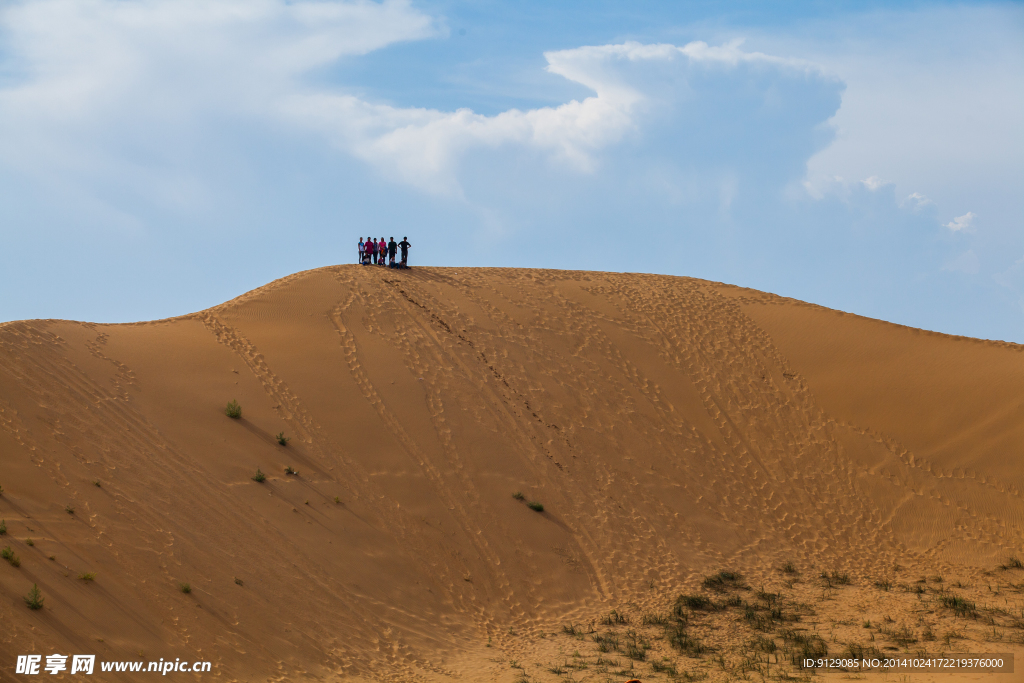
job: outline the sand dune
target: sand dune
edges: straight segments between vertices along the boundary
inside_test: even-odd
[[[731,611],[690,615],[690,629],[714,647],[723,664],[673,648],[652,615],[667,613],[680,593],[731,595],[702,588],[702,578],[724,569],[743,573],[744,602],[760,587],[783,593],[801,619],[786,627],[825,635],[832,653],[857,642],[879,648],[1005,652],[1022,653],[1024,570],[998,568],[1024,553],[1024,346],[927,333],[723,284],[665,276],[526,270],[421,268],[405,272],[343,265],[295,274],[206,311],[169,320],[121,325],[45,320],[0,324],[0,516],[21,566],[0,565],[0,679],[10,675],[18,653],[95,653],[102,659],[209,659],[218,680],[546,680],[669,679],[669,669],[732,678],[749,639],[764,633],[791,647],[779,628],[758,630]],[[632,629],[649,638],[651,657],[634,661],[613,647],[601,664],[593,635]],[[940,600],[958,594],[977,604],[977,616],[955,615]],[[45,595],[45,609],[30,612],[21,598],[35,582]],[[914,634],[914,643],[892,641],[896,625]],[[850,586],[821,580],[820,573],[850,576]],[[631,624],[600,623],[613,608]],[[234,398],[243,410],[237,421],[223,412]]]

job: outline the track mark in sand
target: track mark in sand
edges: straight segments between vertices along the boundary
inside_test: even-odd
[[[319,450],[319,446],[312,436],[320,431],[314,420],[304,408],[298,398],[279,377],[274,374],[254,345],[234,328],[226,324],[212,312],[206,311],[195,316],[212,332],[218,342],[232,349],[243,361],[274,403],[274,408],[282,418],[308,445],[312,445],[319,455],[323,455]]]

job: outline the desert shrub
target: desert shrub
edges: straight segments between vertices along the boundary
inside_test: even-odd
[[[571,624],[561,626],[563,633],[576,637],[582,637],[583,633],[582,629],[579,625]]]
[[[4,520],[0,520],[0,535],[6,535],[7,531],[6,521]]]
[[[242,411],[240,406],[236,400],[233,400],[229,403],[228,403],[225,409],[225,414],[230,418],[234,419],[238,419],[241,417]]]
[[[624,649],[624,653],[628,658],[639,661],[646,661],[647,652],[651,647],[650,643],[641,635],[631,630],[626,632],[626,640]]]
[[[829,587],[846,585],[850,585],[851,583],[850,575],[846,572],[840,572],[834,569],[831,573],[821,572],[820,577],[825,584]]]
[[[342,501],[341,501],[340,497],[336,496],[334,498],[334,502],[337,504],[341,504]]]
[[[613,609],[609,614],[602,618],[601,623],[604,625],[624,625],[629,623],[629,620],[627,616]]]
[[[738,573],[724,570],[713,575],[705,577],[703,581],[704,588],[717,591],[723,591],[734,588],[746,588],[746,585],[742,583],[742,576]]]
[[[684,607],[692,611],[710,611],[716,609],[714,604],[708,597],[697,595],[688,595],[684,594],[679,596],[676,601],[677,615]]]
[[[178,583],[178,587],[181,593],[187,594],[191,593],[191,588],[190,584],[186,582],[187,583]]]
[[[681,623],[667,629],[666,636],[670,646],[679,650],[687,656],[696,658],[708,652],[710,648],[694,637],[690,635]]]
[[[891,582],[887,580],[876,580],[874,583],[875,587],[887,592],[891,589]]]
[[[1000,568],[1005,570],[1014,569],[1024,569],[1024,563],[1018,557],[1012,556],[1008,558],[1006,563],[1000,566]]]
[[[264,482],[266,478],[265,474],[258,468],[256,474],[250,478],[259,483]]]
[[[33,610],[38,610],[43,607],[44,599],[36,583],[32,588],[24,599],[28,607]]]
[[[287,445],[288,441],[290,441],[290,437],[285,437],[283,430],[275,437],[278,443],[283,446]]]
[[[753,650],[763,652],[769,654],[774,653],[777,649],[777,645],[774,639],[761,635],[756,635],[751,641],[749,646]]]
[[[796,643],[797,647],[790,653],[790,660],[792,664],[799,665],[801,660],[806,659],[815,659],[825,657],[828,653],[828,646],[820,636],[814,635],[812,636],[804,636]]]
[[[235,585],[243,586],[244,584],[243,580],[235,576],[234,581]]]
[[[290,466],[286,466],[284,470],[285,474],[288,475],[297,475],[299,474],[297,470]]]
[[[70,503],[68,504],[67,504],[65,508],[65,512],[72,515],[75,513],[75,509]]]
[[[787,574],[796,574],[797,570],[793,562],[788,560],[782,567],[782,571]]]
[[[101,487],[101,483],[100,480],[95,480],[92,482],[95,487]]]
[[[0,552],[0,557],[5,560],[14,567],[20,567],[20,560],[10,546],[5,546]]]
[[[975,603],[957,595],[951,594],[940,597],[940,601],[943,606],[954,611],[956,615],[964,618],[977,616],[976,607]]]
[[[95,580],[96,574],[92,572],[86,572],[88,573],[83,573],[79,575],[78,579],[85,581],[90,581],[90,582]]]
[[[535,501],[530,501],[527,505],[530,509],[539,512],[544,512],[544,506],[542,503]]]
[[[777,618],[781,619],[781,610],[775,609],[767,611],[759,611],[753,607],[748,605],[745,610],[744,619],[756,630],[766,632],[773,630]]]
[[[620,646],[618,637],[613,633],[609,633],[605,634],[598,634],[593,636],[593,639],[597,646],[598,651],[603,653],[611,651],[617,651]]]
[[[641,624],[645,626],[662,626],[667,625],[669,620],[665,614],[645,612],[641,618]]]
[[[902,625],[898,628],[883,628],[879,631],[893,642],[902,647],[907,647],[911,644],[916,643],[918,639],[913,631],[907,625]]]
[[[660,662],[654,661],[650,663],[652,670],[656,673],[664,673],[670,676],[676,676],[678,673],[674,665],[670,662]]]
[[[512,496],[515,500],[522,501],[526,498],[525,497],[523,493],[519,491],[514,492]]]
[[[25,544],[30,547],[34,547],[34,543],[33,539],[29,538],[25,538]]]

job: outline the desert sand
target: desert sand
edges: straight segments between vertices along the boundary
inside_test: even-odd
[[[17,654],[91,653],[103,660],[208,659],[210,674],[168,674],[176,680],[486,681],[769,680],[811,677],[788,662],[803,647],[824,643],[830,653],[1015,652],[1016,675],[820,672],[813,679],[1024,681],[1024,573],[1013,560],[1024,556],[1024,347],[911,329],[721,283],[667,276],[531,270],[338,266],[297,273],[211,309],[168,320],[114,326],[49,319],[0,324],[0,540],[21,562],[0,562],[0,680],[32,680],[13,673]],[[23,598],[36,583],[45,607],[30,611]],[[151,674],[96,674],[97,680],[148,680]],[[237,420],[224,413],[234,399],[243,411]]]

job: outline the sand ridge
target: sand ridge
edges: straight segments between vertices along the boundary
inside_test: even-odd
[[[511,680],[521,672],[544,681],[547,661],[527,671],[507,666],[512,653],[543,652],[564,623],[589,622],[612,609],[658,610],[717,570],[738,569],[752,585],[785,582],[778,568],[791,561],[803,569],[805,591],[820,571],[849,572],[862,587],[900,571],[954,577],[978,588],[998,564],[1024,550],[1019,452],[1024,377],[1021,347],[910,330],[717,283],[656,275],[501,269],[419,268],[409,271],[340,265],[295,274],[208,310],[174,319],[124,325],[25,320],[0,326],[0,513],[22,566],[0,565],[0,614],[11,629],[0,636],[0,658],[41,650],[91,652],[111,658],[186,656],[209,659],[224,680],[290,680],[341,675],[350,680]],[[36,582],[47,597],[47,609],[29,613],[20,598]],[[233,398],[244,408],[241,420],[228,419],[222,409]],[[1024,582],[1010,572],[988,584]]]

